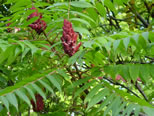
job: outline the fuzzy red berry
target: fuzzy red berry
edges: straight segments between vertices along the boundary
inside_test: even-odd
[[[36,103],[32,100],[31,99],[31,103],[33,107],[33,111],[38,112],[42,111],[44,108],[44,102],[42,96],[39,95],[41,94],[37,94],[35,95]]]
[[[64,50],[64,52],[70,56],[73,56],[78,50],[81,44],[81,41],[77,46],[77,42],[78,34],[73,31],[75,30],[73,30],[71,22],[70,22],[65,19],[64,19],[63,34],[63,36],[61,38]]]

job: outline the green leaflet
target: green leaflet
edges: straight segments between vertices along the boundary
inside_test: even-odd
[[[46,99],[46,97],[42,89],[37,85],[33,83],[34,84],[29,84],[43,97],[43,99],[47,100]]]
[[[2,64],[9,56],[9,52],[15,49],[13,49],[13,46],[12,46],[8,47],[4,52],[1,52],[0,57],[0,64]]]
[[[23,41],[25,45],[28,45],[26,46],[30,47],[32,55],[32,57],[34,53],[37,52],[38,48],[33,44],[30,42],[26,40],[24,41]]]
[[[46,83],[42,80],[38,80],[38,82],[39,82],[49,91],[54,95],[54,92],[52,88]]]
[[[88,76],[90,77],[86,77],[82,79],[80,79],[78,80],[73,83],[72,84],[73,87],[75,87],[82,84],[83,83],[84,83],[91,79],[93,77]]]
[[[149,116],[153,116],[154,112],[153,108],[144,107],[141,109],[143,109],[145,113]]]
[[[111,1],[107,0],[102,0],[103,4],[109,8],[109,9],[115,13],[117,13],[117,12],[114,5]]]
[[[86,28],[78,27],[73,27],[73,29],[77,32],[81,33],[82,34],[86,34],[90,35],[90,33]]]
[[[0,96],[0,99],[3,103],[9,112],[9,102],[8,101],[4,96]]]
[[[116,96],[112,102],[111,102],[109,106],[107,106],[107,108],[104,113],[104,116],[106,116],[109,111],[110,111],[112,107],[116,106],[119,101],[120,101],[120,97],[118,96]]]
[[[54,86],[61,92],[62,92],[60,83],[55,79],[57,78],[51,75],[47,75],[47,77]]]
[[[38,17],[32,17],[32,18],[25,22],[23,26],[25,26],[25,27],[38,20],[40,18]]]
[[[35,96],[33,91],[27,86],[23,87],[26,89],[34,101],[36,102]]]
[[[112,100],[115,96],[113,92],[111,95],[110,93],[110,96],[105,99],[104,98],[104,102],[102,102],[98,110],[98,113],[101,109],[102,111],[102,107],[103,109],[108,103],[112,101]]]
[[[143,32],[142,35],[143,37],[146,41],[147,43],[149,39],[149,32]]]
[[[116,88],[108,84],[107,82],[103,81],[105,86],[111,90],[112,91],[113,89],[116,93],[117,94],[119,95],[126,100],[126,97],[128,101],[128,99],[132,102],[137,103],[142,106],[145,106],[153,108],[153,106],[144,100],[137,97],[133,95],[130,95],[130,94]]]
[[[29,106],[30,108],[31,104],[29,98],[27,97],[25,93],[20,90],[16,90],[15,92],[22,100],[26,102]]]
[[[132,111],[134,107],[134,104],[130,104],[125,108],[127,109],[124,109],[122,116],[126,116],[125,115],[127,112],[127,116],[129,116]]]
[[[90,3],[83,1],[73,1],[72,0],[71,5],[75,7],[86,8],[93,7]]]
[[[83,91],[87,89],[91,86],[94,85],[92,84],[96,82],[96,80],[94,80],[90,82],[85,84],[85,85],[76,91],[75,94],[74,98],[75,98],[80,95]]]
[[[125,38],[123,39],[123,43],[124,45],[126,50],[127,50],[130,40],[130,38]]]
[[[88,41],[84,42],[83,46],[87,48],[92,48],[92,46],[94,43],[94,41]]]
[[[92,98],[98,91],[102,86],[103,85],[96,85],[89,93],[86,97],[84,101],[84,104],[88,102],[88,101],[92,99]]]
[[[49,70],[47,71],[42,74],[37,74],[32,76],[28,78],[26,78],[20,82],[16,84],[13,86],[11,86],[1,90],[0,92],[0,96],[2,96],[11,92],[24,86],[24,85],[28,85],[32,83],[32,82],[37,80],[43,76],[47,75],[49,73],[53,71],[51,70]]]
[[[125,0],[115,0],[117,1],[113,1],[115,2],[119,5],[123,5],[121,6],[125,5],[123,4]]]
[[[113,48],[115,52],[116,51],[121,41],[119,40],[115,40],[113,44]]]
[[[72,18],[69,20],[79,22],[88,26],[90,26],[90,23],[87,21],[83,19],[77,18]]]
[[[22,53],[21,59],[23,59],[27,54],[30,50],[30,48],[25,48],[25,49]]]
[[[135,64],[130,64],[132,65],[128,65],[129,69],[130,76],[133,81],[137,81],[136,80],[139,76],[139,66],[141,65]]]
[[[104,6],[102,6],[104,5],[100,3],[96,3],[96,7],[101,16],[105,17],[106,19],[106,11]]]
[[[105,73],[111,75],[112,78],[115,79],[115,76],[118,74],[120,74],[124,79],[129,81],[131,80],[136,81],[139,76],[143,82],[148,82],[149,80],[152,76],[151,73],[152,75],[151,71],[152,72],[151,70],[153,69],[153,65],[145,64],[125,64],[121,65],[121,64],[119,65],[112,65],[104,67],[104,71],[107,72]]]
[[[113,104],[111,109],[112,113],[113,116],[118,116],[116,115],[118,114],[115,115],[115,112],[118,111],[121,106],[124,102],[121,98],[120,96],[116,96],[120,98],[116,100],[115,104],[111,103],[112,104]],[[122,110],[121,108],[120,112]],[[115,106],[116,106],[116,107],[115,108]]]
[[[79,51],[73,55],[73,56],[69,58],[68,64],[72,65],[81,58],[83,58],[81,57],[85,54],[85,50],[81,50]]]
[[[150,78],[150,69],[151,71],[153,67],[150,68],[150,65],[146,64],[142,64],[144,65],[140,65],[139,70],[140,70],[139,74],[140,73],[139,75],[141,79],[142,80],[144,81],[142,82],[148,82]]]
[[[135,107],[135,116],[138,116],[140,111],[140,107],[141,106],[137,105]]]
[[[11,52],[9,56],[7,61],[7,65],[11,65],[16,59],[17,56],[21,53],[21,49],[18,47],[17,47],[14,49],[15,50]]]
[[[61,69],[58,69],[57,71],[60,75],[64,77],[65,80],[71,83],[71,82],[69,75],[66,73],[67,72]]]
[[[113,114],[113,116],[117,116],[122,109],[124,109],[124,107],[125,107],[127,103],[126,102],[122,102],[124,103],[120,104],[120,108],[119,106]]]
[[[94,23],[96,22],[92,19],[92,18],[85,14],[80,12],[74,11],[70,11],[70,13],[74,14],[74,13],[79,15],[89,20]]]
[[[11,105],[15,106],[15,107],[18,112],[18,103],[15,95],[13,94],[15,93],[10,93],[6,95],[6,97],[10,104],[13,104]]]
[[[16,4],[11,7],[10,10],[15,10],[13,9],[20,8],[21,6],[25,6],[31,4],[31,1],[30,0],[26,0],[26,2],[23,0],[19,0],[21,1],[16,2]]]
[[[100,91],[99,92],[99,93],[94,96],[88,104],[87,111],[89,109],[97,103],[101,101],[102,100],[104,100],[104,97],[109,94],[108,89],[104,89]],[[100,107],[100,109],[101,109],[101,108]]]

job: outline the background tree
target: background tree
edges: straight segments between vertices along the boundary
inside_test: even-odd
[[[32,115],[53,116],[62,116],[74,114],[77,116],[100,116],[104,115],[123,116],[127,115],[134,116],[152,116],[154,112],[153,102],[154,92],[153,86],[154,80],[154,34],[153,29],[154,19],[153,0],[71,0],[67,1],[61,0],[1,0],[0,3],[0,59],[0,116],[5,116],[9,115],[13,116],[18,115],[28,116]]]

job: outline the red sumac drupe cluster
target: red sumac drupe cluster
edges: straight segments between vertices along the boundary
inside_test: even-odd
[[[38,112],[42,111],[44,108],[44,102],[42,96],[39,95],[41,94],[35,94],[36,104],[32,99],[31,101],[32,107],[33,105],[33,111]]]
[[[77,46],[77,42],[78,34],[74,32],[73,27],[72,29],[72,24],[68,21],[65,19],[64,19],[63,34],[63,36],[61,38],[63,46],[65,53],[69,55],[69,56],[73,56],[78,50],[81,44],[81,41]]]
[[[43,20],[41,20],[42,16],[42,14],[37,12],[37,9],[34,7],[32,7],[31,10],[36,10],[36,11],[29,15],[27,19],[28,20],[34,17],[38,17],[40,18],[28,26],[35,30],[38,34],[41,34],[46,28],[46,22]]]

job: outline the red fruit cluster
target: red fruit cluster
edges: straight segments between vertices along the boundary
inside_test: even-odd
[[[43,32],[46,28],[46,22],[43,20],[41,20],[42,16],[42,14],[37,12],[37,9],[34,7],[32,7],[31,10],[36,10],[36,11],[28,16],[27,20],[28,20],[34,17],[38,17],[40,18],[33,23],[28,26],[35,30],[38,34],[42,34],[40,33]]]
[[[35,95],[36,103],[32,100],[31,99],[31,103],[33,107],[33,111],[38,112],[42,111],[44,108],[44,102],[42,96],[39,95],[41,94],[37,94]]]
[[[73,27],[72,29],[72,24],[68,21],[65,19],[64,19],[63,34],[63,36],[61,38],[63,46],[65,53],[69,55],[69,56],[73,56],[78,50],[81,44],[81,41],[77,46],[77,42],[78,34],[74,32]]]

